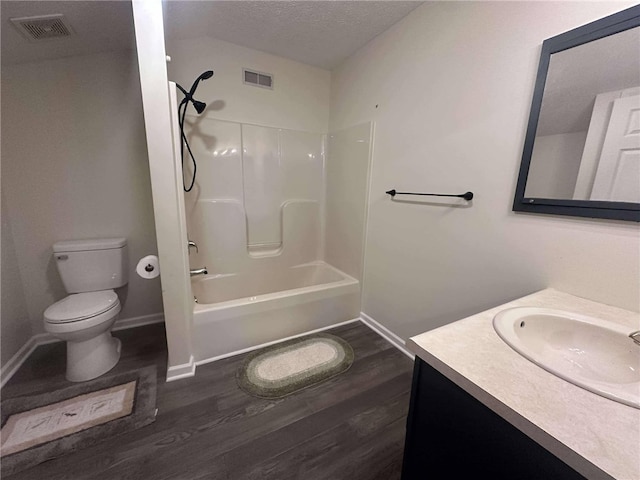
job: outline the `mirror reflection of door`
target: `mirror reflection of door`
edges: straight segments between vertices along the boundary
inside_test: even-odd
[[[606,132],[590,198],[594,200],[602,200],[640,203],[640,94],[631,96],[623,96],[614,100],[610,118]]]
[[[525,197],[573,200],[595,200],[640,203],[640,26],[625,31],[551,54],[525,191]]]
[[[634,121],[639,122],[638,117],[634,120],[632,111],[623,112],[618,106],[615,120],[612,116],[613,107],[619,99],[626,98],[630,99],[624,103],[631,108],[639,103],[640,87],[600,93],[596,98],[585,143],[573,197],[576,200],[614,200],[608,195],[615,195],[611,191],[605,194],[607,183],[610,190],[615,171],[613,165],[617,163],[611,155],[612,149],[616,150],[616,145],[622,146],[623,132],[625,128],[630,129],[626,134],[632,137],[627,139],[626,144],[636,142],[635,150],[637,155],[638,132],[634,133]],[[632,165],[627,161],[633,159],[623,151],[619,151],[624,157],[623,171],[627,177],[626,182],[627,200],[617,200],[637,202],[640,194],[640,185],[632,182],[633,176],[629,170]],[[593,188],[599,166],[603,158],[605,140],[608,136],[608,143],[607,154],[600,172],[598,189],[594,193]],[[640,171],[634,176],[640,182]],[[631,188],[635,189],[635,193],[629,192]],[[620,199],[619,191],[615,198]],[[623,118],[628,119],[625,125]],[[605,163],[610,168],[604,168]],[[621,189],[619,184],[616,190]],[[604,177],[606,171],[608,176]]]

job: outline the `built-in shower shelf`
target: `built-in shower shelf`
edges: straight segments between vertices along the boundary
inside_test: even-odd
[[[250,257],[256,258],[271,257],[279,256],[283,252],[282,243],[272,243],[268,244],[260,244],[248,245],[247,248]]]

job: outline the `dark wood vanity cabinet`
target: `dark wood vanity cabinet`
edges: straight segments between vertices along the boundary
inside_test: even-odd
[[[416,357],[410,406],[408,415],[402,480],[458,479],[523,480],[569,480],[585,478],[537,443],[418,357]]]

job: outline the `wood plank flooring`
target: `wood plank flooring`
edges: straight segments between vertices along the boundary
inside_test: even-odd
[[[348,341],[354,349],[355,361],[348,371],[323,383],[281,399],[270,400],[251,397],[237,387],[234,375],[244,359],[242,355],[199,366],[194,377],[169,383],[164,382],[166,367],[166,345],[163,324],[158,324],[115,332],[124,344],[122,358],[114,371],[124,371],[152,364],[158,367],[158,416],[153,424],[13,475],[12,480],[42,479],[55,480],[173,479],[188,480],[210,479],[231,480],[273,479],[338,480],[399,480],[411,383],[412,361],[359,321],[329,331]],[[68,385],[64,378],[65,358],[64,343],[40,346],[2,390],[2,398],[45,392]]]

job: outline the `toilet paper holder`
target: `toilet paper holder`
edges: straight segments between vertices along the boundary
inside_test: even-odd
[[[147,255],[139,260],[136,266],[136,271],[139,276],[145,279],[152,279],[158,277],[160,273],[160,269],[158,257],[154,255]]]

